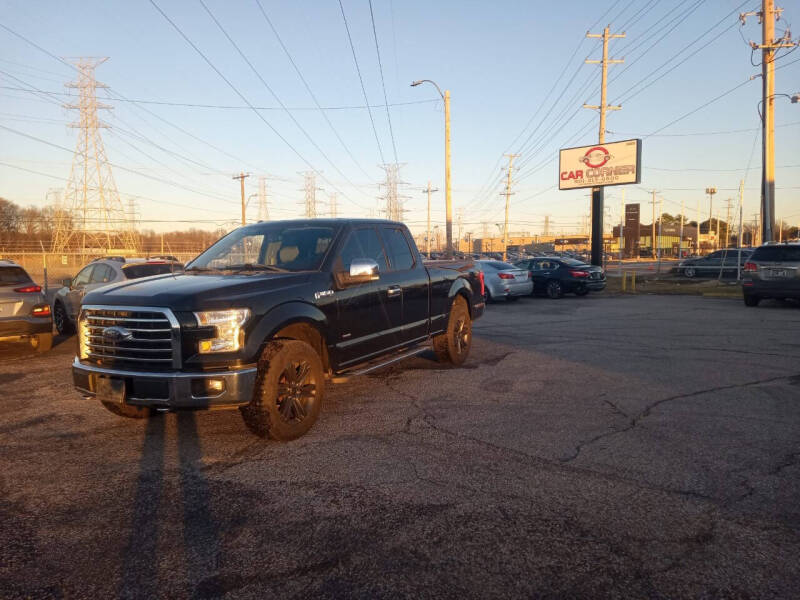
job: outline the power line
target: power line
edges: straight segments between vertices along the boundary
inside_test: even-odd
[[[317,169],[259,112],[241,92],[216,66],[180,28],[158,5],[154,0],[149,1],[156,9],[175,30],[203,59],[218,75],[251,109],[266,126],[282,141],[290,148],[295,155],[311,169],[321,175],[321,172]],[[365,209],[342,192],[339,192],[352,203],[360,208]]]
[[[355,157],[350,149],[344,141],[339,133],[320,104],[316,96],[301,71],[263,7],[261,0],[255,0],[263,17],[271,29],[288,59],[313,101],[315,105],[322,115],[329,127],[336,137],[342,147],[349,156],[353,162],[364,175],[369,178],[370,176],[364,169]]]
[[[162,105],[180,107],[217,109],[250,110],[250,106],[242,105],[218,104],[191,103],[187,102],[146,99],[120,98],[107,96],[98,96],[98,100],[111,100],[136,104]],[[344,105],[322,106],[291,106],[287,107],[275,106],[259,106],[255,105],[254,109],[266,111],[329,111],[362,110],[367,109],[368,105]],[[441,102],[440,98],[387,103],[391,107],[406,106]],[[70,97],[77,97],[77,94],[72,94],[65,92],[41,91],[46,94]],[[30,92],[32,90],[11,86],[0,86],[0,89],[24,91]],[[386,104],[373,104],[368,108],[382,108]]]
[[[362,92],[369,116],[376,143],[378,147],[381,164],[385,163],[384,155],[375,124],[374,117],[371,110],[362,75],[357,58],[349,26],[342,2],[342,0],[338,0],[349,43],[351,50],[354,62],[360,83]]]
[[[398,159],[396,145],[388,103],[379,46],[375,24],[372,0],[368,0],[373,33],[382,87],[388,123],[393,150],[394,162],[397,163]]]

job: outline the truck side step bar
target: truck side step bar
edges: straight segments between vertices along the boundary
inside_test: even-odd
[[[367,374],[395,363],[418,355],[430,349],[430,345],[423,344],[410,350],[397,355],[391,355],[388,359],[375,363],[369,363],[365,366],[353,371],[346,371],[340,376],[335,376],[330,379],[331,383],[344,383],[352,376],[358,376]]]

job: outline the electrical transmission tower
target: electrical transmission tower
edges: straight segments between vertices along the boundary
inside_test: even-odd
[[[331,218],[337,218],[338,214],[337,199],[337,194],[335,192],[328,194],[329,202],[329,210]]]
[[[385,202],[385,207],[384,211],[388,220],[397,221],[402,221],[403,217],[403,201],[408,196],[403,196],[398,193],[398,185],[403,185],[406,183],[399,180],[399,172],[400,168],[403,164],[394,163],[392,164],[385,164],[381,166],[386,171],[386,181],[383,185],[386,189],[385,194],[381,197]]]
[[[258,211],[258,221],[269,221],[269,214],[267,200],[266,177],[260,175],[259,180],[259,185],[258,198],[259,202]]]
[[[135,253],[137,248],[135,236],[128,220],[117,189],[100,134],[100,129],[110,127],[98,119],[98,109],[109,109],[113,107],[97,101],[96,90],[107,86],[95,80],[95,68],[105,62],[108,58],[81,58],[73,63],[80,73],[77,81],[68,83],[65,87],[77,89],[79,93],[79,102],[64,107],[79,110],[78,120],[70,126],[79,129],[79,133],[61,213],[53,239],[53,252],[63,252],[69,249],[79,249],[83,252],[97,254],[113,250],[128,253]]]
[[[305,218],[317,218],[316,191],[322,190],[316,186],[316,173],[313,171],[306,171],[301,173],[304,177],[304,188],[301,190],[305,192]]]

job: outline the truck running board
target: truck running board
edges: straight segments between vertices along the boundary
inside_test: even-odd
[[[353,371],[346,371],[339,376],[332,377],[330,381],[333,383],[344,383],[352,376],[357,376],[364,375],[392,364],[418,355],[430,349],[430,345],[423,344],[413,349],[393,356],[389,358],[376,363],[369,363],[365,366]]]

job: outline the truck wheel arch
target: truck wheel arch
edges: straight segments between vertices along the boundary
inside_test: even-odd
[[[458,278],[453,283],[448,294],[451,304],[457,296],[462,296],[466,302],[471,319],[473,309],[471,299],[473,292],[469,283],[462,278]]]
[[[327,347],[324,336],[316,325],[308,321],[294,321],[294,322],[284,325],[269,338],[266,343],[274,339],[288,339],[302,341],[313,347],[320,357],[323,364],[323,368],[326,372],[330,368]]]

